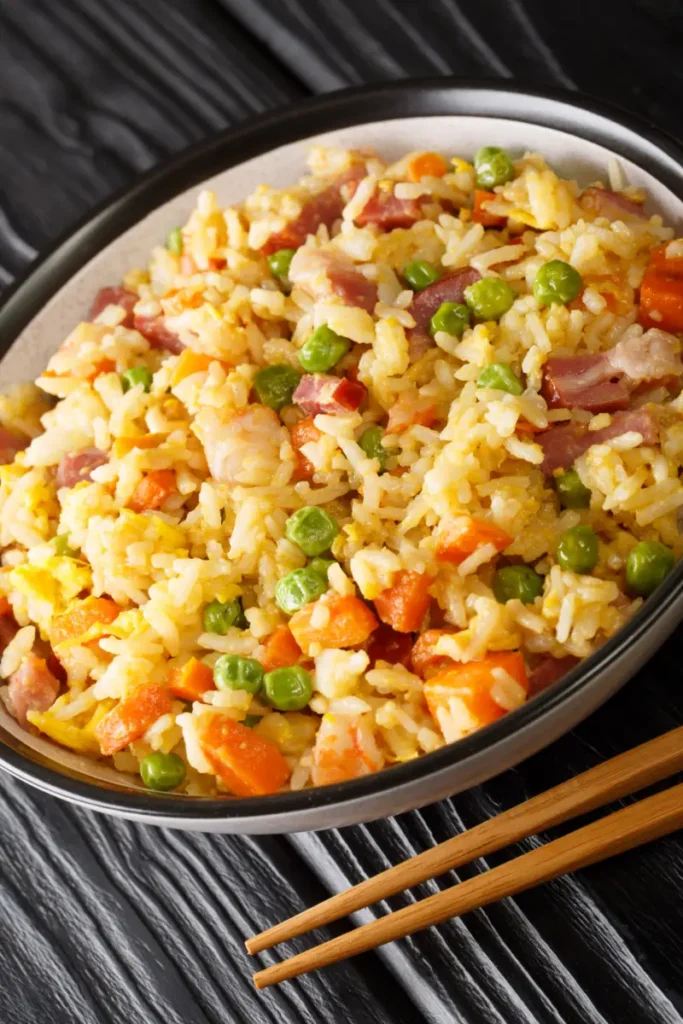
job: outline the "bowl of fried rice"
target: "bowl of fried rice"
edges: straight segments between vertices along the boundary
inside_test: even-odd
[[[60,244],[16,286],[0,312],[4,353],[0,371],[0,767],[33,785],[72,802],[139,821],[215,831],[269,832],[343,825],[412,808],[480,782],[534,752],[578,722],[625,683],[672,630],[680,617],[683,489],[683,247],[681,154],[675,143],[625,115],[573,97],[440,81],[355,90],[308,102],[193,149],[113,200]]]

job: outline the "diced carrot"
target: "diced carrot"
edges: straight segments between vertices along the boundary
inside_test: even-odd
[[[517,433],[533,435],[545,429],[537,426],[526,420],[518,420],[516,426]]]
[[[165,441],[167,435],[162,433],[150,433],[137,436],[125,436],[117,438],[114,442],[113,449],[116,458],[122,458],[130,452],[135,449],[149,450],[157,447]]]
[[[648,271],[643,279],[640,292],[640,322],[645,328],[658,327],[664,330],[676,332],[683,331],[683,278]]]
[[[1,595],[0,600],[0,617],[12,614],[12,607],[7,597]]]
[[[92,370],[86,379],[91,382],[95,380],[100,375],[105,373],[112,372],[116,369],[116,363],[110,359],[103,359],[95,364]]]
[[[152,470],[145,475],[136,487],[130,500],[129,507],[136,512],[159,509],[170,496],[177,491],[175,470]]]
[[[412,637],[406,633],[399,633],[383,622],[374,633],[367,649],[371,667],[379,660],[392,664],[403,664],[406,668],[410,666],[412,643]]]
[[[664,330],[676,332],[683,331],[683,257],[667,257],[665,245],[656,248],[651,254],[650,262],[640,287],[640,311],[639,322],[646,327],[658,327]]]
[[[204,693],[215,688],[212,669],[206,664],[193,657],[181,666],[171,668],[167,674],[167,682],[170,693],[179,698],[188,701],[200,700]]]
[[[171,375],[171,385],[174,387],[186,378],[194,374],[208,370],[212,362],[217,361],[214,357],[193,350],[189,348],[185,348],[180,355]]]
[[[319,644],[324,648],[343,648],[354,647],[364,643],[378,626],[377,619],[370,608],[360,599],[352,595],[345,596],[329,594],[315,602],[307,605],[293,615],[289,625],[294,638],[303,652],[310,655],[312,646]],[[311,622],[314,614],[321,606],[328,612],[325,626],[313,626]]]
[[[654,270],[666,272],[676,277],[683,277],[683,255],[675,256],[668,255],[667,252],[670,243],[667,242],[653,248],[650,254],[648,266],[648,270]]]
[[[123,698],[98,724],[94,731],[103,754],[109,756],[123,749],[131,742],[143,735],[156,720],[171,711],[171,701],[167,689],[160,684],[142,685],[128,696]]]
[[[97,632],[95,628],[112,623],[118,616],[122,610],[120,606],[110,598],[90,596],[84,599],[75,601],[68,611],[56,617],[52,622],[49,629],[50,641],[53,647],[67,641],[77,644],[93,638]]]
[[[456,711],[458,726],[462,726],[465,733],[495,721],[506,713],[506,709],[491,696],[491,689],[497,681],[493,669],[502,669],[516,680],[527,694],[529,687],[527,672],[520,651],[489,654],[481,661],[456,664],[425,681],[424,692],[429,710],[436,722],[441,725],[441,719],[453,712],[452,702],[454,698],[460,714]],[[470,726],[462,720],[462,706],[471,718]]]
[[[470,516],[460,516],[447,521],[442,525],[437,538],[437,560],[459,564],[484,545],[493,544],[498,552],[502,551],[512,543],[513,539],[510,535],[493,524]]]
[[[430,604],[429,588],[432,581],[428,575],[410,571],[401,571],[397,575],[392,586],[379,594],[374,601],[375,608],[380,619],[400,633],[415,632],[420,628]]]
[[[485,208],[484,204],[496,199],[496,193],[484,190],[475,189],[474,194],[474,205],[472,213],[472,220],[486,227],[503,227],[506,223],[506,218],[489,212]]]
[[[452,635],[456,630],[452,628],[434,628],[426,631],[420,635],[412,648],[411,658],[413,670],[416,674],[424,678],[441,671],[454,664],[453,658],[437,653],[435,649],[438,642],[443,636]]]
[[[265,640],[262,664],[265,672],[269,672],[275,669],[289,667],[296,664],[301,656],[302,652],[289,627],[285,626],[280,626]]]
[[[281,788],[290,776],[291,771],[287,762],[274,743],[240,723],[226,716],[212,715],[207,726],[200,735],[200,748],[215,773],[236,796],[257,796],[273,794]]]
[[[314,417],[310,416],[297,422],[290,427],[290,439],[294,450],[295,462],[294,479],[299,480],[312,479],[314,472],[314,465],[302,454],[301,449],[304,444],[313,441],[318,441],[322,435],[314,423]]]
[[[408,167],[408,179],[413,182],[418,182],[424,177],[442,177],[448,172],[448,165],[445,159],[439,153],[433,152],[425,152],[417,155],[410,163]]]
[[[386,430],[388,434],[399,433],[413,425],[432,426],[436,417],[436,409],[432,400],[419,395],[416,390],[411,389],[402,393],[389,412],[388,421]]]
[[[365,716],[356,716],[325,714],[319,727],[313,752],[312,782],[316,785],[329,785],[368,775],[379,770],[383,765],[384,759],[376,744],[370,724]]]

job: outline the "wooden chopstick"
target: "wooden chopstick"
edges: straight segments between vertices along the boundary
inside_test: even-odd
[[[470,829],[437,846],[356,885],[247,940],[247,952],[254,954],[313,929],[339,919],[389,896],[498,850],[512,843],[651,785],[683,769],[683,726],[611,759]]]
[[[669,789],[621,809],[548,844],[416,903],[254,974],[253,979],[257,988],[261,989],[363,952],[520,892],[568,872],[587,866],[665,835],[683,826],[683,782]]]

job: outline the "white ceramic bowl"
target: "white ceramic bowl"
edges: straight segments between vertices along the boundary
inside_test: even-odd
[[[0,334],[5,355],[0,364],[0,385],[34,378],[75,324],[84,317],[98,288],[119,282],[127,268],[145,265],[152,248],[189,215],[200,187],[215,189],[222,206],[238,202],[260,182],[285,187],[305,173],[305,155],[312,144],[332,144],[355,148],[371,147],[390,158],[420,148],[470,155],[482,145],[497,144],[514,154],[537,149],[563,174],[585,183],[606,178],[609,157],[617,156],[630,184],[646,187],[650,206],[680,228],[683,222],[683,156],[675,143],[624,114],[566,94],[534,94],[502,85],[486,86],[440,80],[429,83],[404,83],[335,94],[265,118],[187,152],[109,202],[49,253],[15,288],[0,311]],[[408,763],[353,782],[265,798],[211,800],[148,792],[139,782],[24,732],[4,711],[0,712],[0,766],[29,783],[70,801],[135,820],[182,828],[232,832],[272,832],[340,826],[407,810],[477,784],[535,752],[584,718],[632,676],[676,625],[683,609],[683,569],[680,565],[626,628],[551,689],[494,724],[457,743]]]

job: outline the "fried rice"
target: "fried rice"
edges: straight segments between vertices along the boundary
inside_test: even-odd
[[[158,788],[198,795],[259,795],[346,780],[434,751],[511,712],[558,679],[621,629],[681,554],[683,399],[679,394],[683,244],[612,165],[601,183],[564,180],[535,152],[513,160],[503,183],[493,184],[463,155],[411,153],[389,166],[376,153],[317,148],[310,152],[307,175],[286,191],[260,185],[241,205],[224,209],[213,192],[201,191],[189,220],[151,253],[151,262],[95,296],[90,319],[75,326],[34,384],[21,385],[0,399],[0,669],[2,702],[23,727]],[[534,285],[557,261],[581,276],[577,294],[549,301]],[[474,298],[479,281],[510,297],[506,308],[489,317]],[[330,530],[314,558],[306,522]],[[325,343],[339,354],[325,364]]]

